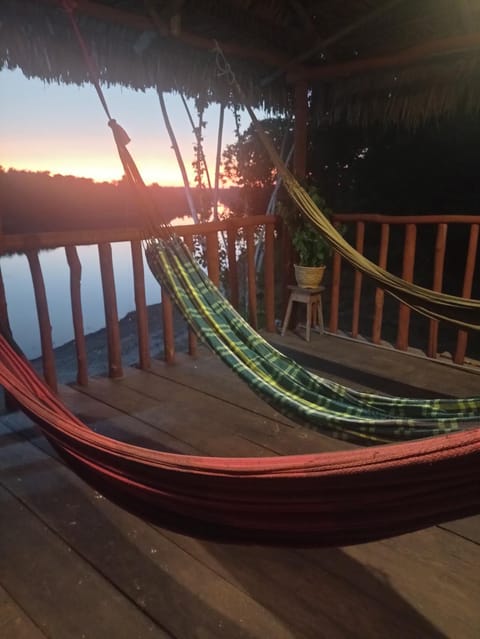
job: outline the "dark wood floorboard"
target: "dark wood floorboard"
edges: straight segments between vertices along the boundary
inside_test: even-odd
[[[0,637],[7,639],[44,639],[47,637],[40,630],[0,585]]]
[[[67,617],[80,617],[75,622],[83,625],[85,636],[108,637],[107,628],[100,623],[93,635],[88,623],[102,622],[92,602],[82,602],[76,591],[83,585],[82,593],[88,592],[102,612],[103,602],[119,602],[111,611],[121,628],[118,633],[114,623],[110,619],[112,636],[131,637],[158,637],[171,636],[185,638],[226,636],[234,638],[253,637],[295,637],[296,633],[272,614],[266,614],[264,607],[203,563],[195,559],[154,527],[112,504],[86,485],[56,459],[34,445],[0,427],[0,436],[10,437],[21,450],[18,459],[11,449],[8,458],[22,468],[22,482],[15,474],[0,473],[0,484],[7,488],[11,506],[24,514],[21,522],[8,513],[11,537],[0,536],[0,543],[5,550],[14,546],[17,553],[25,553],[25,544],[17,536],[17,527],[21,525],[24,536],[29,528],[44,530],[49,545],[41,535],[37,544],[31,543],[30,554],[35,557],[41,547],[43,560],[40,574],[46,573],[52,580],[61,572],[60,584],[65,600],[60,611]],[[17,579],[11,574],[6,574],[6,582],[15,589],[16,599],[30,606],[29,613],[40,625],[48,622],[51,635],[59,638],[82,635],[73,633],[59,621],[59,594],[52,584],[45,591],[39,581],[37,590],[23,575],[28,575],[28,565],[12,562],[11,569],[16,571]],[[135,632],[129,624],[129,608],[134,609],[140,620],[134,622]],[[57,561],[58,548],[69,553],[68,561]],[[85,574],[78,575],[71,561],[85,565]],[[108,585],[108,597],[96,586],[95,580]],[[16,423],[22,431],[29,426]],[[13,429],[13,417],[9,423]]]
[[[0,531],[0,572],[2,585],[25,612],[48,637],[77,639],[82,636],[101,639],[111,635],[128,639],[135,637],[168,637],[145,615],[103,576],[65,539],[58,534],[58,526],[63,525],[73,532],[80,525],[79,534],[87,534],[92,523],[88,520],[78,521],[76,517],[83,488],[71,499],[66,481],[57,480],[57,475],[64,470],[58,463],[27,443],[21,442],[2,427],[0,433],[2,440],[0,486],[0,505],[2,516]],[[5,453],[11,462],[8,467],[5,463]],[[53,522],[50,515],[53,509],[56,514]],[[98,540],[91,539],[93,548]]]
[[[480,553],[479,518],[471,518],[380,542],[345,548],[317,549],[289,549],[220,544],[198,540],[154,526],[117,507],[79,479],[62,462],[26,416],[16,413],[2,417],[0,426],[0,637],[4,628],[20,628],[18,638],[122,637],[231,638],[373,638],[394,637],[476,639],[480,636]],[[124,380],[92,379],[86,389],[61,388],[61,399],[93,429],[113,437],[169,451],[200,454],[251,456],[330,450],[349,446],[293,424],[258,399],[212,356],[202,355],[197,361],[180,356],[178,365],[168,366],[156,361],[150,374],[127,368]],[[365,366],[364,357],[352,355],[354,366]]]

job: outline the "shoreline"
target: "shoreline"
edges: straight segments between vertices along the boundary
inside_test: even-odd
[[[89,378],[108,374],[108,352],[106,327],[85,335]],[[135,366],[138,362],[138,343],[137,334],[136,311],[132,311],[119,320],[120,338],[122,361],[122,366]],[[75,347],[75,341],[72,340],[54,349],[57,377],[59,383],[68,384],[76,382],[77,368],[77,361]],[[150,347],[151,358],[161,358],[164,352],[163,337],[162,306],[160,302],[147,307]],[[175,345],[178,350],[186,350],[188,345],[188,328],[185,321],[174,308],[174,323]],[[42,356],[29,360],[37,372],[42,374]]]

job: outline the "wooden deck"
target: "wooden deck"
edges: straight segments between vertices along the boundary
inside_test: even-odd
[[[7,639],[154,638],[331,638],[440,638],[477,639],[480,635],[480,516],[379,542],[344,548],[320,549],[288,549],[222,544],[200,541],[152,526],[112,504],[90,488],[65,467],[29,420],[19,413],[8,414],[0,420],[0,636]],[[93,379],[85,389],[61,387],[61,395],[66,404],[94,428],[118,438],[170,450],[221,455],[264,455],[330,450],[346,445],[290,423],[259,400],[213,357],[203,352],[196,361],[182,355],[174,366],[156,362],[150,374],[129,368],[123,380]],[[364,387],[424,395],[439,392],[454,394],[478,393],[480,375],[334,338],[315,335],[310,345],[289,334],[280,343],[289,349],[303,349],[306,363],[326,370],[330,376]]]

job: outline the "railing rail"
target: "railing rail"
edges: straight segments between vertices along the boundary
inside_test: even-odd
[[[396,216],[372,214],[337,214],[332,219],[336,226],[345,225],[359,253],[365,254],[367,245],[370,259],[384,268],[388,266],[392,245],[392,236],[395,231],[395,240],[399,239],[399,226],[404,229],[400,258],[397,262],[400,277],[410,282],[415,281],[416,265],[420,258],[429,265],[427,269],[430,280],[424,275],[422,285],[437,291],[443,291],[445,275],[452,275],[446,271],[447,257],[460,271],[448,291],[468,299],[472,296],[474,285],[478,288],[480,273],[476,273],[480,222],[480,216],[468,215],[420,215]],[[334,254],[331,283],[329,328],[330,332],[347,331],[354,339],[360,336],[359,321],[367,315],[372,317],[368,334],[362,334],[376,344],[380,344],[385,323],[385,295],[383,290],[377,287],[369,298],[364,293],[364,276],[354,269],[352,294],[342,283],[342,269],[344,265],[341,256]],[[408,306],[399,303],[396,319],[396,336],[392,341],[397,349],[405,351],[411,346],[411,331],[412,311]],[[436,320],[428,320],[427,336],[423,344],[415,343],[415,347],[420,348],[431,358],[438,357],[440,323]],[[468,333],[463,330],[457,330],[451,350],[452,361],[462,365],[467,357]],[[340,299],[344,301],[351,295],[352,312],[349,326],[340,318],[339,305]],[[449,246],[449,235],[461,226],[465,229],[462,245],[453,243]],[[419,237],[427,225],[430,229],[429,241],[425,242]],[[369,236],[374,230],[375,240],[369,243]],[[479,354],[475,353],[474,357],[478,360]],[[455,249],[456,255],[451,254]]]
[[[0,235],[0,255],[22,252],[26,254],[31,273],[41,339],[41,346],[44,377],[52,389],[57,389],[57,376],[52,337],[52,330],[44,279],[39,258],[40,250],[64,247],[70,276],[70,294],[77,363],[77,384],[86,385],[88,378],[87,354],[81,297],[81,266],[76,247],[88,245],[97,245],[98,249],[103,296],[108,354],[108,373],[111,378],[119,377],[123,374],[119,322],[112,255],[112,244],[119,242],[130,242],[133,274],[133,283],[137,326],[139,367],[146,370],[150,367],[149,336],[141,240],[145,238],[143,230],[135,228],[114,228],[88,231],[51,232],[31,234]],[[271,216],[253,216],[244,218],[231,218],[225,221],[176,226],[175,231],[192,250],[195,238],[201,238],[199,243],[206,248],[206,261],[209,277],[218,285],[220,281],[221,269],[219,245],[219,234],[227,238],[226,263],[228,267],[230,295],[233,305],[238,308],[239,302],[239,281],[236,242],[240,231],[243,235],[246,246],[245,252],[248,277],[246,294],[248,319],[255,328],[258,324],[257,288],[258,284],[255,268],[254,255],[255,228],[263,226],[265,239],[264,270],[265,294],[264,305],[266,330],[275,331],[274,290],[274,228],[277,220]],[[175,341],[172,303],[166,291],[162,289],[162,306],[164,349],[164,357],[168,363],[175,359]],[[2,280],[0,276],[0,312],[3,326],[8,326],[8,306]],[[196,347],[195,336],[189,333],[189,352],[194,355]]]

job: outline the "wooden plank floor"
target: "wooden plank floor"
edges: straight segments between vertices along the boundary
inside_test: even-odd
[[[25,416],[13,412],[0,420],[0,637],[37,639],[43,637],[59,639],[172,637],[179,638],[368,638],[399,637],[477,639],[480,635],[480,518],[476,517],[379,542],[344,548],[320,549],[287,549],[223,544],[201,541],[152,526],[112,504],[81,481],[63,463]],[[86,389],[63,387],[60,394],[67,405],[94,429],[124,440],[181,452],[223,455],[264,455],[331,450],[349,446],[289,422],[259,400],[212,356],[203,353],[197,361],[181,356],[178,364],[170,367],[156,361],[150,374],[128,368],[124,380],[93,379]],[[316,338],[305,352],[339,370],[345,378],[359,372],[356,384],[373,388],[382,375],[375,373],[377,354],[370,348],[368,358],[358,350]],[[427,370],[420,381],[409,375],[409,383],[425,389],[437,384]],[[458,388],[480,383],[480,377],[460,373]],[[455,394],[455,371],[448,369],[450,391]],[[282,343],[289,348],[298,345],[293,338]],[[355,366],[348,367],[347,352]],[[411,363],[396,363],[395,370]]]

